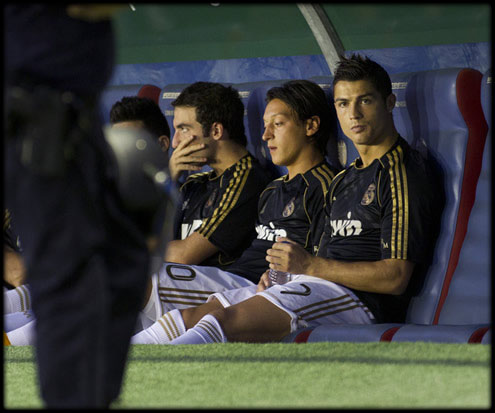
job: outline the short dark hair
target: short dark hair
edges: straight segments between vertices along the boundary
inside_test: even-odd
[[[186,106],[195,108],[197,121],[202,125],[204,135],[209,136],[211,127],[214,122],[218,122],[222,124],[225,130],[229,133],[230,139],[243,146],[247,145],[247,138],[245,134],[244,123],[244,106],[237,90],[230,86],[225,86],[219,83],[199,81],[187,86],[171,104],[174,107]]]
[[[336,139],[332,132],[333,128],[332,108],[330,105],[323,89],[317,84],[308,80],[291,80],[279,86],[274,87],[267,91],[266,99],[267,103],[274,99],[279,99],[288,105],[292,110],[296,120],[303,122],[309,119],[313,116],[317,116],[321,119],[318,131],[313,136],[314,140],[318,149],[325,155],[327,151],[327,143],[330,138]]]
[[[390,77],[383,67],[366,56],[364,57],[358,54],[353,54],[348,58],[341,56],[333,80],[333,86],[335,87],[336,83],[340,81],[351,81],[366,80],[370,81],[383,98],[385,100],[392,92],[392,87]]]
[[[152,99],[135,96],[131,96],[129,97],[124,97],[113,105],[110,112],[110,123],[113,124],[128,121],[142,121],[146,130],[152,134],[157,138],[160,136],[165,135],[170,138],[170,129],[167,121],[159,106]]]

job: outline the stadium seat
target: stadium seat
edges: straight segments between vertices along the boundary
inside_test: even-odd
[[[393,342],[413,342],[420,341],[427,342],[450,343],[481,343],[484,336],[490,328],[488,326],[470,325],[430,325],[428,326],[412,324],[408,324],[403,326],[396,331],[391,340]]]
[[[411,115],[413,131],[413,145],[425,145],[443,170],[446,204],[442,217],[440,233],[435,250],[434,260],[427,274],[423,288],[419,295],[413,298],[405,322],[421,324],[438,324],[438,319],[456,269],[460,251],[465,236],[470,213],[474,202],[476,186],[480,173],[483,150],[487,132],[487,125],[482,112],[480,93],[482,75],[479,71],[471,69],[444,69],[435,71],[419,72],[410,78],[406,91],[406,105]]]
[[[298,341],[326,341],[334,339],[338,341],[384,341],[382,335],[385,330],[389,341],[485,342],[481,339],[487,333],[490,321],[486,317],[489,311],[488,291],[481,295],[482,299],[481,310],[476,310],[473,306],[474,318],[466,319],[465,313],[470,311],[466,306],[456,310],[456,293],[451,295],[452,302],[445,305],[451,286],[456,284],[457,266],[476,192],[487,129],[481,106],[480,90],[482,74],[476,70],[455,68],[395,75],[391,76],[398,99],[394,115],[398,130],[414,147],[435,160],[443,173],[446,204],[441,221],[440,233],[434,253],[433,262],[429,269],[422,287],[412,299],[404,325],[389,324],[366,326],[322,326],[310,331],[305,331]],[[489,273],[483,272],[472,278],[478,295],[486,285]],[[438,324],[444,308],[448,308],[443,325]],[[297,332],[288,336],[285,341],[292,341],[299,336]],[[487,241],[472,239],[476,246]],[[470,279],[459,269],[460,278]]]
[[[491,319],[491,195],[491,135],[489,130],[483,152],[481,173],[477,183],[475,200],[469,219],[466,235],[461,249],[457,266],[440,313],[438,319],[439,324],[451,324],[490,323]],[[481,90],[481,101],[485,117],[489,125],[491,121],[491,75],[489,71],[483,76]]]
[[[491,344],[491,326],[486,333],[484,335],[481,340],[481,343],[484,344]]]
[[[395,333],[402,325],[390,323],[391,324],[373,324],[364,326],[362,325],[341,325],[337,324],[332,326],[320,326],[313,329],[308,328],[297,331],[286,336],[282,341],[285,342],[294,342],[298,343],[309,342],[324,342],[328,341],[337,342],[361,342],[390,341]]]
[[[122,85],[110,86],[104,89],[100,98],[100,112],[103,123],[109,123],[110,111],[113,104],[127,96],[136,96],[149,98],[158,103],[161,89],[157,86],[146,84],[147,85],[135,84],[131,85]]]

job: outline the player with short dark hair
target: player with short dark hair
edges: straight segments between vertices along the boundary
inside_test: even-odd
[[[170,143],[170,128],[166,118],[157,104],[152,100],[148,98],[135,96],[129,96],[121,98],[121,100],[113,104],[110,113],[110,122],[112,125],[137,122],[137,126],[143,126],[152,136],[157,137],[163,149],[167,151]]]
[[[221,123],[228,133],[231,140],[242,146],[246,146],[247,140],[245,133],[243,121],[244,113],[244,106],[239,97],[238,91],[230,86],[225,86],[219,83],[199,81],[192,84],[185,88],[175,100],[171,103],[174,108],[181,107],[188,107],[195,108],[196,120],[202,125],[202,131],[205,136],[209,135],[212,125],[216,122]]]
[[[164,261],[185,264],[209,265],[224,268],[236,259],[255,237],[256,206],[260,194],[273,177],[269,174],[246,148],[246,137],[244,131],[244,106],[238,93],[234,88],[211,82],[197,82],[186,87],[172,104],[174,108],[174,125],[175,131],[172,141],[173,151],[170,158],[169,166],[172,179],[177,182],[185,172],[198,171],[207,164],[212,170],[190,174],[180,188],[181,200],[175,221],[174,239],[168,243]]]

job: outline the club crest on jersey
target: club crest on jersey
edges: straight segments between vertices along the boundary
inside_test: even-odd
[[[375,198],[375,194],[376,186],[374,183],[371,183],[364,194],[362,199],[360,203],[365,206],[370,205],[374,199]]]
[[[287,217],[291,216],[294,211],[295,207],[294,203],[295,197],[293,197],[285,207],[283,211],[283,217]]]

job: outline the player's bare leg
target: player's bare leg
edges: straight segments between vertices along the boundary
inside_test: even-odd
[[[290,333],[291,316],[261,296],[255,296],[235,305],[225,308],[214,310],[210,314],[216,318],[220,324],[228,341],[257,342],[277,342]]]
[[[261,296],[255,296],[235,305],[224,308],[217,308],[200,319],[193,328],[188,329],[185,333],[169,343],[174,345],[183,344],[195,344],[218,343],[230,341],[255,342],[261,343],[268,342],[277,342],[290,333],[291,316]]]
[[[204,316],[215,310],[219,309],[223,309],[222,305],[217,299],[213,297],[212,300],[201,305],[196,307],[191,307],[181,310],[182,317],[185,325],[187,329],[194,327]]]

